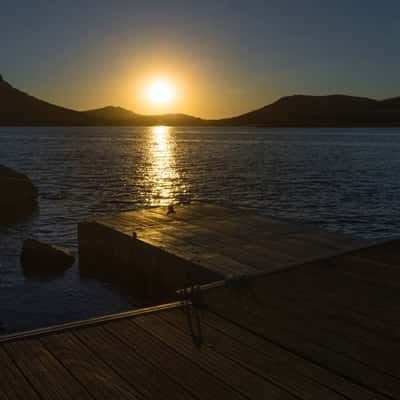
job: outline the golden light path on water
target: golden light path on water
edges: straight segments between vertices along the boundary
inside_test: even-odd
[[[175,201],[177,193],[185,192],[185,187],[182,187],[180,176],[176,167],[176,145],[173,136],[173,128],[165,126],[157,126],[150,128],[149,134],[152,135],[150,139],[151,143],[149,147],[149,161],[150,165],[147,184],[151,184],[149,193],[148,204],[153,205],[169,205]]]

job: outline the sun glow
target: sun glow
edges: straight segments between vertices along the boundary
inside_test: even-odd
[[[176,94],[176,90],[173,84],[169,81],[165,79],[158,79],[151,82],[148,88],[147,93],[148,100],[153,104],[162,105],[166,105],[171,103],[174,99]]]
[[[159,138],[161,137],[165,137],[169,132],[170,128],[166,126],[154,126],[156,127],[152,127],[152,132],[154,136]]]

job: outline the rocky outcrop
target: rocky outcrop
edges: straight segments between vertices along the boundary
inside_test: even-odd
[[[7,167],[0,165],[0,214],[6,215],[24,213],[28,210],[31,210],[35,206],[38,195],[38,191],[37,189],[26,175],[17,172]]]
[[[74,256],[67,249],[57,246],[41,242],[34,239],[28,239],[24,241],[21,256],[21,263],[26,273],[30,274],[41,273],[57,273],[65,270],[72,266],[75,260]]]

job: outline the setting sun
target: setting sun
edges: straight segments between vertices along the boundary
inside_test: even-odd
[[[170,81],[163,79],[157,79],[152,82],[148,88],[148,92],[147,93],[149,101],[154,104],[164,105],[169,104],[172,102],[176,94],[176,90],[174,86]]]

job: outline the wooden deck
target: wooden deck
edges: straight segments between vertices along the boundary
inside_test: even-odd
[[[194,283],[212,282],[196,289],[180,291],[182,301],[0,338],[0,399],[243,399],[333,400],[346,399],[400,399],[400,268],[400,240],[376,244],[358,243],[348,238],[303,226],[210,205],[176,207],[175,213],[167,215],[164,208],[99,217],[80,225],[80,250],[90,269],[104,267],[125,278],[130,271],[137,281],[160,288],[158,274],[173,287],[198,278]]]
[[[194,305],[179,302],[138,311],[3,338],[0,343],[0,399],[275,399],[400,399],[400,331],[399,317],[400,297],[399,242],[388,243],[313,262],[270,274],[215,283],[203,288]]]
[[[107,271],[112,275],[119,275],[137,285],[137,290],[141,289],[158,300],[157,296],[164,294],[163,300],[171,299],[176,290],[193,284],[202,284],[236,276],[251,275],[284,269],[296,264],[320,257],[325,257],[357,247],[361,244],[345,236],[318,230],[312,227],[258,215],[248,211],[232,209],[210,204],[194,204],[182,206],[175,206],[174,213],[168,213],[165,207],[147,209],[110,215],[97,216],[79,224],[78,232],[81,269],[85,272],[94,273]]]

